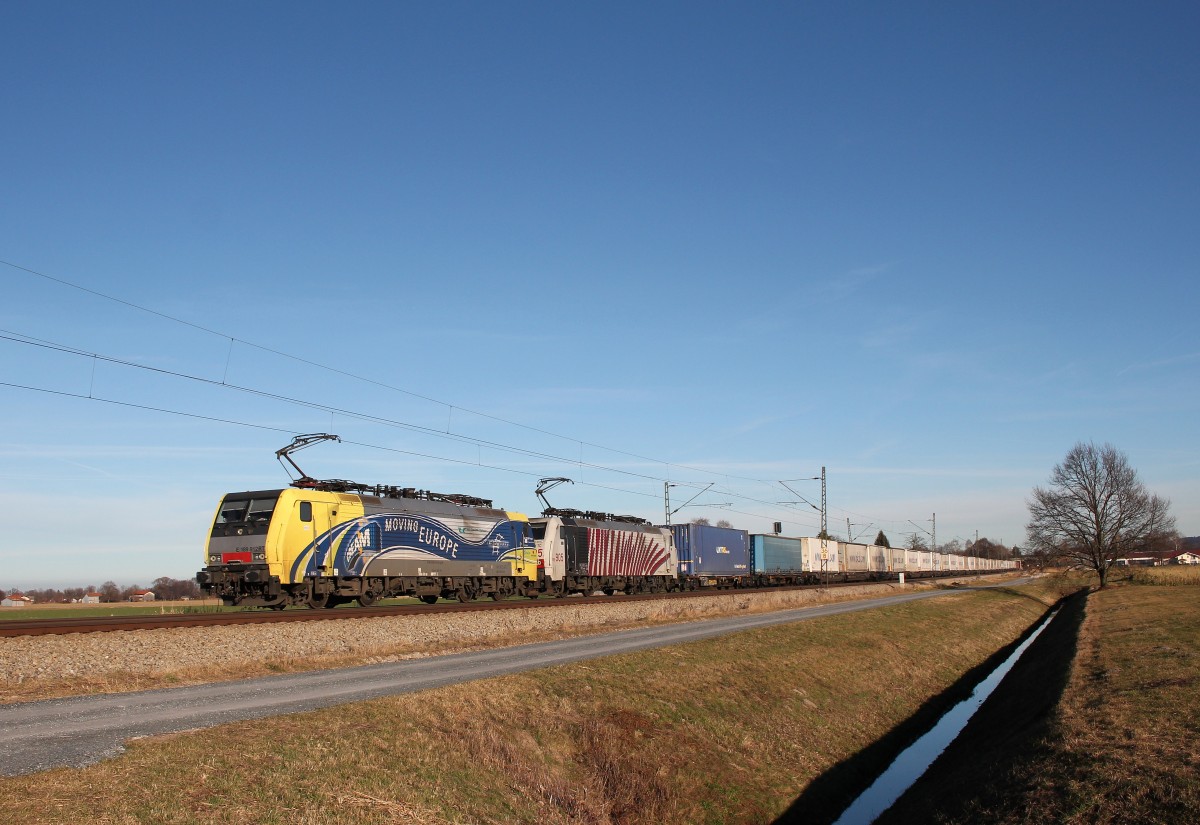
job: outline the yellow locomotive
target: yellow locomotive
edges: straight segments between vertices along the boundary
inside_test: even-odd
[[[454,596],[464,601],[481,596],[523,595],[538,578],[537,554],[526,515],[495,509],[488,500],[409,489],[373,488],[350,492],[337,482],[315,482],[313,486],[275,490],[239,492],[225,495],[217,509],[205,552],[206,567],[196,575],[201,588],[227,603],[281,608],[293,603],[323,608],[354,599],[367,606],[385,596],[413,595],[431,603],[442,597]]]

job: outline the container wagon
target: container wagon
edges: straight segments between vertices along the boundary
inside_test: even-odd
[[[701,586],[736,586],[747,580],[751,572],[749,537],[747,531],[729,528],[698,524],[681,524],[670,527],[678,557],[679,570],[682,576],[696,578]]]

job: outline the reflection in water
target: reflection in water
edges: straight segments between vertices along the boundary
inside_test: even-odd
[[[872,822],[897,800],[927,769],[954,739],[1020,657],[1057,613],[1057,608],[1040,623],[1033,633],[996,669],[977,685],[970,696],[950,709],[933,728],[897,756],[890,766],[844,811],[834,825],[866,825]]]

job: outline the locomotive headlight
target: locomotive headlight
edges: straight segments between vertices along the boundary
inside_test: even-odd
[[[218,554],[214,554],[209,556],[209,562],[212,564],[217,564],[221,562],[221,556]]]
[[[253,554],[256,561],[266,561],[266,556],[265,552],[257,552]]]

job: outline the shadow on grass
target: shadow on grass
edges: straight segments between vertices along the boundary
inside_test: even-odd
[[[1084,615],[1087,592],[1081,592],[1062,599],[1060,613],[1028,649],[951,745],[877,823],[952,821],[953,809],[961,810],[973,795],[966,788],[986,792],[987,779],[997,777],[1042,733],[1067,684],[1079,630]],[[964,675],[958,682],[921,706],[916,713],[873,744],[819,776],[776,821],[776,825],[832,823],[890,764],[900,752],[926,732],[954,705],[970,696],[973,689],[1008,657],[1033,631],[1036,623],[1019,638]],[[947,796],[947,788],[954,788],[953,797]]]

